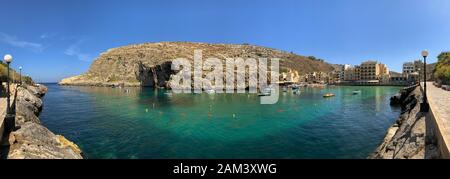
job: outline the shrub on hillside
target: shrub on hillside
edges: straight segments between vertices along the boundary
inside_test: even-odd
[[[438,80],[444,84],[449,85],[450,85],[450,53],[441,53],[438,57],[438,62],[436,66],[435,72],[435,76]]]

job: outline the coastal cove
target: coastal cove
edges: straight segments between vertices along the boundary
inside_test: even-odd
[[[47,84],[49,91],[44,100],[45,106],[40,117],[43,124],[51,130],[68,138],[79,146],[86,158],[155,158],[159,159],[172,158],[188,159],[193,158],[350,158],[365,158],[376,149],[384,137],[387,130],[398,117],[400,109],[389,107],[389,98],[398,92],[401,88],[397,87],[348,87],[302,88],[302,94],[294,94],[290,91],[280,94],[280,101],[274,105],[260,105],[257,94],[172,94],[165,90],[154,90],[150,88],[118,88],[61,86],[54,84]],[[329,92],[336,94],[334,98],[324,99],[322,95]],[[353,96],[352,91],[357,89],[361,90],[361,94]]]

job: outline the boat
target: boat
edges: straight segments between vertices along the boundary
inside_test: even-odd
[[[324,98],[333,97],[336,95],[332,93],[328,93],[323,95]]]
[[[293,94],[300,94],[302,92],[298,89],[294,90],[293,89]]]
[[[165,92],[167,93],[163,93],[168,96],[172,96],[174,94],[171,92]]]
[[[301,88],[300,87],[300,86],[295,84],[290,87],[293,89],[293,90]]]
[[[268,87],[266,88],[265,88],[257,95],[260,96],[270,96],[272,91],[272,88]]]
[[[354,94],[352,95],[357,95],[361,93],[361,91],[360,90],[356,90],[352,92]]]
[[[211,89],[204,91],[209,94],[215,94],[216,93],[215,90]]]

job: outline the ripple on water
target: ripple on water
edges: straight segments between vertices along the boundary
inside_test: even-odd
[[[49,93],[44,97],[45,107],[41,117],[42,122],[56,133],[64,135],[78,144],[89,158],[364,158],[374,150],[383,137],[386,130],[397,117],[399,110],[389,107],[389,97],[398,92],[399,88],[393,87],[339,87],[320,89],[304,88],[299,96],[289,92],[280,94],[280,102],[274,105],[260,105],[256,94],[179,94],[167,95],[164,90],[134,89],[125,94],[122,89],[83,87],[65,87],[49,84]],[[337,94],[334,98],[324,99],[322,95],[329,92]],[[352,95],[352,90],[361,89],[361,95]]]

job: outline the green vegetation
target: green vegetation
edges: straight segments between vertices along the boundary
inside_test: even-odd
[[[448,52],[444,53],[441,53],[438,57],[438,61],[436,65],[435,73],[435,77],[444,84],[449,85],[450,85],[450,53]]]
[[[325,62],[325,60],[323,59],[317,58],[314,56],[308,56],[307,58],[312,60],[321,62]]]
[[[7,65],[4,63],[0,61],[0,83],[7,81]],[[10,80],[14,82],[19,82],[20,80],[20,75],[15,70],[11,69],[10,70]],[[22,82],[25,83],[32,83],[32,79],[30,77],[26,76],[22,76]]]

